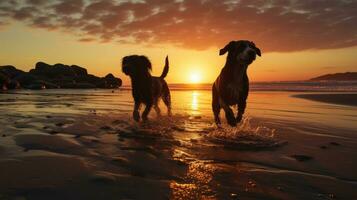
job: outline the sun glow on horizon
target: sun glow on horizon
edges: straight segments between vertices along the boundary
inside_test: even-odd
[[[200,83],[202,79],[201,74],[197,72],[191,72],[189,78],[190,83]]]

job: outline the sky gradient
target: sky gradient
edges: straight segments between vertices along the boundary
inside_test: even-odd
[[[280,0],[261,1],[257,0],[224,1],[208,0],[166,0],[127,1],[93,0],[2,0],[0,4],[0,65],[10,64],[24,70],[32,68],[38,60],[52,64],[59,63],[80,65],[88,69],[91,74],[104,75],[110,72],[123,79],[125,84],[129,80],[120,71],[121,58],[126,55],[135,54],[147,55],[153,63],[153,75],[159,75],[163,67],[165,55],[169,55],[170,63],[170,70],[167,80],[172,83],[183,83],[191,81],[192,74],[198,74],[201,82],[213,82],[225,62],[225,57],[219,56],[217,51],[231,40],[247,39],[254,41],[262,51],[262,56],[249,67],[250,81],[271,81],[304,80],[321,74],[350,71],[357,71],[357,20],[356,15],[357,1],[349,0],[284,1]]]

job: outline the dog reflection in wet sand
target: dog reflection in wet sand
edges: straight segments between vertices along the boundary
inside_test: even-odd
[[[224,109],[226,118],[229,125],[234,126],[241,121],[246,107],[246,101],[248,96],[249,88],[249,80],[247,74],[247,69],[250,64],[256,59],[256,55],[261,56],[261,52],[259,48],[257,48],[253,42],[245,40],[238,41],[232,41],[228,43],[225,47],[220,50],[219,55],[225,55],[228,51],[228,54],[225,65],[222,70],[220,74],[214,83],[212,87],[212,107],[216,124],[218,125],[221,123],[220,121],[219,114],[222,107]],[[230,106],[234,105],[238,105],[238,111],[236,118]]]
[[[152,76],[150,72],[152,68],[151,63],[147,57],[143,56],[135,55],[130,55],[132,56],[127,56],[122,59],[122,70],[125,74],[129,76],[131,80],[132,91],[132,95],[134,99],[135,104],[134,105],[133,117],[135,121],[140,121],[140,116],[139,111],[141,104],[145,104],[145,109],[143,112],[141,117],[144,122],[148,119],[148,115],[153,105],[158,115],[160,115],[160,108],[157,106],[161,98],[167,107],[169,117],[171,114],[171,101],[170,92],[167,83],[164,79],[167,75],[169,70],[168,56],[165,60],[165,65],[162,73],[160,77],[156,77]]]

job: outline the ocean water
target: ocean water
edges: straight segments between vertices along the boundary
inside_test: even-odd
[[[290,82],[283,83],[252,83],[251,90],[247,102],[246,117],[254,118],[257,117],[262,118],[281,119],[300,122],[319,123],[341,127],[356,128],[356,107],[322,103],[293,97],[297,94],[344,93],[357,93],[357,86],[356,82],[340,82],[337,84],[333,82],[318,82],[312,83]],[[43,90],[15,90],[0,94],[1,105],[0,110],[3,115],[10,115],[11,113],[44,114],[67,113],[86,114],[90,112],[101,114],[113,114],[124,113],[131,115],[133,104],[130,88],[125,86],[120,89],[115,90],[97,89],[75,90],[65,89]],[[172,98],[172,107],[174,113],[195,116],[204,116],[212,120],[211,99],[211,86],[207,84],[199,85],[193,85],[178,84],[170,86]],[[166,112],[166,108],[161,101],[160,107],[164,114]],[[152,109],[150,117],[155,117],[155,113]],[[220,117],[224,118],[222,109]]]

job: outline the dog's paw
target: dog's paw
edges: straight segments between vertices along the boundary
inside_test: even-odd
[[[148,116],[147,115],[143,115],[142,118],[143,121],[146,122],[148,121]]]
[[[238,115],[236,119],[236,122],[239,123],[242,121],[242,117],[244,117],[242,115]]]
[[[228,124],[233,127],[235,127],[237,124],[236,120],[234,118],[232,119],[227,119]]]
[[[133,117],[135,121],[139,122],[140,120],[140,116],[139,112],[135,112],[135,110],[133,113]]]
[[[221,120],[219,118],[215,118],[215,123],[216,125],[220,125],[221,124]]]
[[[237,122],[234,116],[235,115],[226,115],[226,118],[229,125],[233,127],[236,126]]]

